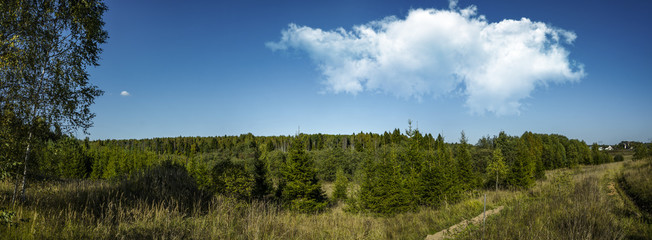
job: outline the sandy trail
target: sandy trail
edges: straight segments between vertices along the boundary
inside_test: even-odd
[[[449,237],[452,235],[457,233],[466,228],[470,223],[477,224],[481,222],[483,218],[483,214],[481,214],[469,220],[465,220],[457,224],[452,226],[445,230],[443,230],[432,235],[429,235],[424,239],[429,240],[441,240],[446,238],[444,237]],[[488,217],[495,214],[499,213],[503,208],[503,206],[500,206],[494,209],[486,211],[486,216]]]

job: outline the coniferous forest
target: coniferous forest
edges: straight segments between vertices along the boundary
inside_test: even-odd
[[[360,133],[348,135],[302,134],[291,136],[258,137],[251,134],[215,137],[187,137],[117,140],[80,140],[68,135],[52,132],[32,149],[28,178],[36,180],[65,179],[92,179],[114,181],[126,179],[163,166],[177,168],[186,173],[200,191],[210,194],[219,194],[247,201],[256,199],[278,202],[285,208],[307,213],[324,211],[330,204],[320,184],[333,182],[340,183],[340,192],[336,199],[347,202],[348,211],[390,215],[414,210],[421,206],[439,206],[458,202],[470,193],[484,188],[509,189],[528,189],[539,179],[545,178],[545,171],[562,168],[575,168],[580,165],[593,165],[613,162],[614,158],[605,151],[598,151],[597,144],[592,147],[581,141],[554,134],[536,134],[528,131],[519,136],[510,136],[501,131],[497,136],[484,137],[474,144],[469,143],[463,132],[456,142],[446,142],[441,135],[424,134],[410,125],[403,131],[396,129],[382,134]],[[24,146],[7,142],[3,146],[3,171],[6,179],[14,179],[21,175],[21,165],[11,161],[24,154]],[[347,182],[354,182],[359,188],[347,197]]]

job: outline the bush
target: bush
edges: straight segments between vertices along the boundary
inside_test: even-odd
[[[150,204],[157,204],[172,205],[177,204],[181,207],[187,209],[191,208],[195,202],[205,196],[198,188],[194,179],[190,177],[186,169],[182,166],[169,161],[165,161],[160,164],[149,168],[144,171],[137,172],[121,182],[118,188],[128,200],[144,201]]]
[[[614,156],[614,162],[619,162],[624,160],[624,158],[622,154],[618,154]]]
[[[250,175],[247,172],[244,165],[240,163],[236,164],[228,160],[224,160],[215,165],[212,170],[212,176],[214,187],[216,193],[234,197],[245,200],[251,199],[254,186],[254,178]]]

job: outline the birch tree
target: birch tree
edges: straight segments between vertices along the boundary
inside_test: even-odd
[[[35,142],[40,138],[35,130],[37,122],[51,129],[57,128],[68,133],[81,129],[85,132],[92,124],[92,119],[95,115],[89,110],[95,98],[104,93],[89,82],[88,66],[98,66],[99,55],[103,51],[100,47],[108,37],[102,17],[107,8],[101,0],[5,0],[0,3],[0,89],[0,108],[13,112],[26,128],[26,137],[19,140],[25,144],[25,150],[22,156],[22,182],[17,179],[14,194],[15,201],[19,182],[21,199],[25,197],[25,179],[28,174],[28,167]]]

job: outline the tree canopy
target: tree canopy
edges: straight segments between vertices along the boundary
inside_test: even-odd
[[[26,129],[26,136],[16,135],[11,140],[25,145],[25,151],[11,157],[13,163],[17,163],[19,156],[23,158],[23,174],[22,194],[24,199],[25,180],[30,152],[35,140],[43,138],[36,129],[37,123],[58,131],[71,132],[80,128],[85,132],[92,124],[92,119],[95,115],[90,110],[90,106],[103,92],[90,82],[87,66],[97,66],[102,51],[100,47],[108,37],[102,17],[107,8],[101,0],[76,1],[70,0],[33,1],[7,0],[0,4],[0,83],[0,108],[4,113],[11,114],[17,123]]]

